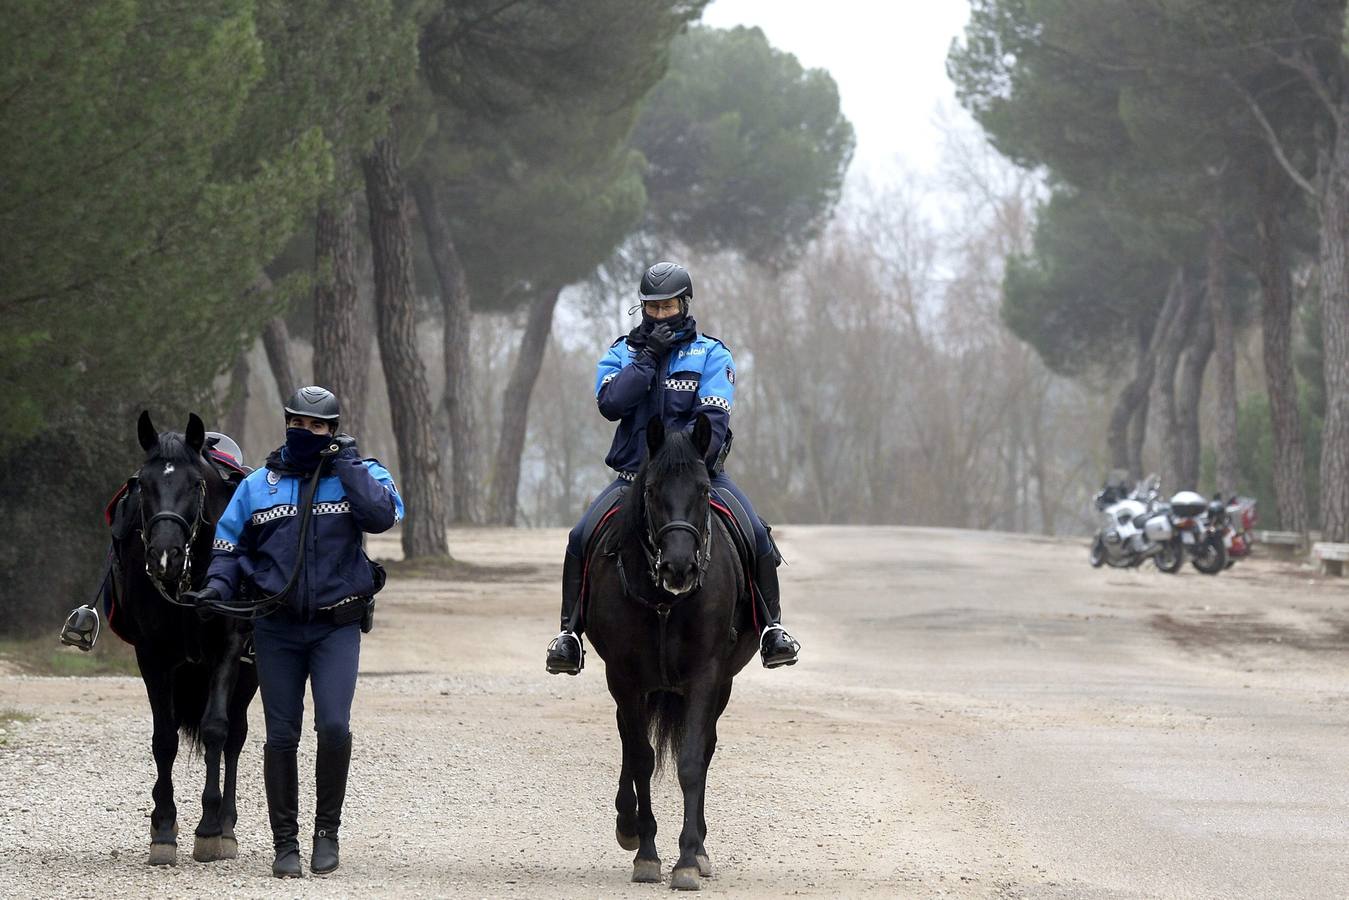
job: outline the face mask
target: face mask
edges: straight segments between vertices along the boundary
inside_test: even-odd
[[[293,463],[302,466],[312,465],[318,462],[320,451],[325,448],[332,438],[328,435],[316,434],[307,429],[291,427],[286,430],[286,447],[287,453]]]

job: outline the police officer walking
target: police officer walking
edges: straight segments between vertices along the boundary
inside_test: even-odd
[[[338,835],[351,755],[350,711],[356,685],[361,633],[369,628],[374,595],[383,585],[383,571],[364,554],[362,534],[385,532],[403,517],[403,505],[389,472],[374,459],[362,459],[353,436],[337,433],[340,412],[337,397],[321,386],[298,389],[285,404],[286,442],[240,485],[217,526],[212,560],[204,588],[186,595],[205,608],[257,603],[258,612],[275,603],[275,612],[255,619],[254,634],[257,670],[265,714],[264,779],[275,852],[274,876],[300,878],[297,757],[306,680],[312,684],[317,737],[316,802],[311,871],[322,875],[339,867]]]

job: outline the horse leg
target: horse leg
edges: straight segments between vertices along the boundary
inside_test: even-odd
[[[650,791],[650,784],[655,766],[655,753],[647,736],[641,694],[628,685],[615,684],[611,676],[609,686],[618,706],[618,721],[623,748],[623,762],[619,793],[615,803],[619,813],[620,840],[623,840],[624,812],[632,808],[626,806],[624,776],[629,780],[636,799],[636,818],[637,852],[633,862],[632,882],[658,884],[661,880],[661,862],[655,846],[657,823],[652,810]],[[627,850],[631,844],[622,844]]]
[[[626,749],[627,741],[621,708],[615,712],[620,737],[624,747],[618,790],[615,798],[616,818],[616,837],[621,849],[633,851],[638,849],[640,841],[638,836],[637,813],[637,801],[630,764],[630,755]]]
[[[210,862],[222,858],[221,785],[221,762],[225,744],[229,734],[228,707],[238,669],[237,653],[231,658],[228,644],[220,654],[212,654],[208,661],[210,667],[207,685],[207,700],[200,725],[200,733],[204,748],[206,775],[202,795],[202,816],[195,831],[193,858],[199,862]]]
[[[173,678],[172,669],[150,658],[149,653],[137,646],[137,658],[152,710],[153,725],[152,750],[156,765],[157,775],[152,794],[155,805],[151,815],[151,843],[148,861],[150,865],[176,865],[177,829],[172,772],[178,748],[178,725],[173,713]]]
[[[695,855],[701,877],[712,877],[713,869],[705,845],[707,826],[705,815],[706,778],[704,778],[698,801],[698,824],[700,836]],[[731,691],[731,686],[728,682],[721,690],[718,700],[715,714],[709,723],[704,760],[704,772],[708,770],[715,752],[717,743],[717,722],[727,706]]]
[[[235,828],[237,821],[237,808],[236,797],[238,761],[248,733],[247,709],[256,691],[256,677],[250,666],[246,669],[241,666],[229,704],[229,733],[224,747],[225,771],[221,809],[221,859],[237,858],[238,850]]]
[[[718,698],[716,688],[699,685],[690,689],[686,701],[686,729],[678,760],[678,775],[684,798],[684,818],[680,838],[680,855],[672,872],[671,887],[678,890],[700,890],[701,868],[698,857],[701,851],[706,859],[703,843],[702,799],[705,787],[707,767],[710,760],[708,753],[709,735]]]

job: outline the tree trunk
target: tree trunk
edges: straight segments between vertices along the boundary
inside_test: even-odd
[[[451,451],[449,478],[452,522],[471,522],[476,519],[478,506],[476,469],[477,445],[473,416],[471,349],[471,308],[466,276],[449,228],[432,186],[424,174],[413,174],[411,186],[439,284],[444,318],[443,347],[445,387],[437,422],[444,446],[447,438]]]
[[[492,478],[491,520],[494,524],[515,525],[517,510],[517,499],[522,457],[527,430],[529,403],[547,345],[554,311],[561,288],[539,290],[530,302],[527,322],[511,377],[503,395],[501,431]]]
[[[1235,334],[1230,299],[1227,288],[1227,249],[1223,226],[1215,224],[1210,233],[1207,252],[1207,295],[1213,322],[1217,365],[1216,378],[1217,389],[1215,423],[1216,465],[1216,487],[1224,496],[1233,493],[1239,488],[1239,463],[1237,431],[1236,363]]]
[[[392,424],[398,448],[402,492],[406,509],[402,540],[405,558],[448,556],[438,457],[432,431],[432,415],[425,369],[417,351],[410,236],[405,189],[393,132],[378,141],[363,163],[369,212],[375,288],[377,336],[387,384]]]
[[[302,386],[297,382],[291,362],[289,347],[290,341],[287,327],[283,318],[278,316],[270,319],[264,328],[262,338],[265,351],[281,402],[284,403],[297,388]]]
[[[1146,430],[1147,399],[1155,375],[1157,352],[1160,340],[1170,329],[1178,311],[1183,284],[1182,273],[1178,271],[1169,288],[1161,311],[1149,337],[1145,338],[1140,332],[1134,377],[1123,388],[1117,398],[1107,431],[1108,453],[1113,470],[1127,470],[1134,479],[1142,478],[1141,449]],[[1133,428],[1129,427],[1136,420],[1142,420]]]
[[[1163,428],[1161,437],[1162,451],[1161,474],[1163,486],[1179,489],[1184,465],[1180,416],[1176,393],[1176,377],[1181,355],[1190,338],[1194,322],[1194,309],[1197,304],[1196,290],[1187,278],[1183,280],[1181,290],[1180,303],[1173,326],[1160,336],[1155,391],[1159,418]]]
[[[315,381],[333,392],[340,402],[343,431],[360,436],[369,378],[370,346],[357,286],[354,205],[348,200],[337,209],[326,202],[319,205],[315,233],[315,281],[313,295],[315,324],[313,369]]]
[[[1200,430],[1200,414],[1204,375],[1214,348],[1214,337],[1212,316],[1205,300],[1197,300],[1194,309],[1195,321],[1191,341],[1182,364],[1177,400],[1181,463],[1176,484],[1178,490],[1197,490],[1199,482],[1201,449]]]
[[[246,416],[249,394],[250,363],[248,357],[248,348],[244,348],[238,355],[232,368],[227,405],[220,428],[243,448],[246,438]]]
[[[1298,394],[1291,349],[1293,309],[1293,292],[1285,249],[1283,204],[1270,197],[1268,187],[1263,194],[1257,230],[1259,243],[1258,277],[1263,297],[1262,310],[1263,358],[1273,437],[1273,476],[1279,524],[1285,530],[1303,532],[1309,528],[1305,492],[1303,439],[1298,404]]]
[[[1143,462],[1143,452],[1146,438],[1148,419],[1150,408],[1150,391],[1145,390],[1129,426],[1128,441],[1128,453],[1129,471],[1133,480],[1137,481],[1144,477],[1146,471]],[[1155,356],[1152,365],[1155,374]]]
[[[1349,542],[1349,90],[1338,104],[1338,126],[1327,158],[1322,161],[1320,213],[1319,282],[1321,300],[1326,408],[1322,435],[1320,476],[1322,539],[1329,542]]]

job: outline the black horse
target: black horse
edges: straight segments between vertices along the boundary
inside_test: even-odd
[[[632,881],[660,882],[662,866],[655,847],[657,824],[651,807],[650,784],[659,754],[674,755],[685,804],[679,855],[671,877],[671,887],[693,891],[712,870],[705,844],[704,801],[707,771],[716,747],[716,723],[731,697],[732,680],[759,648],[748,584],[729,532],[719,517],[711,514],[709,479],[705,463],[711,437],[710,421],[700,415],[690,436],[682,432],[667,435],[659,418],[647,427],[648,459],[628,492],[611,538],[589,560],[587,626],[594,648],[605,661],[607,684],[616,704],[623,756],[616,800],[618,844],[627,850],[636,849]]]
[[[133,644],[153,713],[152,749],[157,769],[151,825],[150,865],[176,864],[178,827],[172,775],[181,730],[195,748],[205,749],[206,781],[202,796],[202,816],[195,832],[193,859],[203,862],[237,857],[235,833],[237,761],[247,734],[247,708],[258,688],[254,665],[241,662],[247,651],[248,625],[216,616],[204,621],[195,608],[178,600],[180,593],[202,585],[211,556],[214,528],[234,489],[204,455],[205,429],[200,418],[192,414],[185,433],[157,433],[146,411],[138,420],[138,437],[147,457],[130,483],[126,501],[136,531],[113,545],[116,601],[114,620],[116,631]],[[221,754],[226,758],[223,791],[220,782]]]

